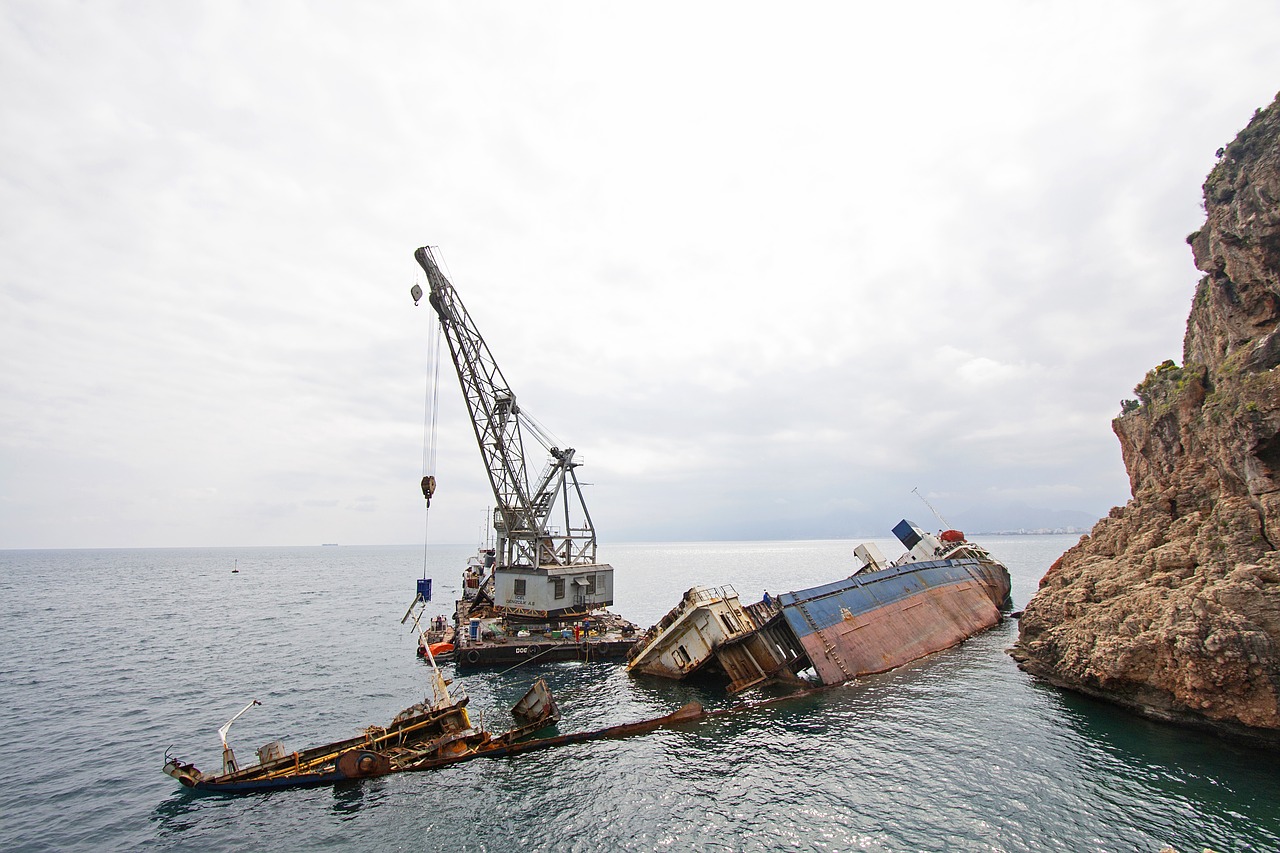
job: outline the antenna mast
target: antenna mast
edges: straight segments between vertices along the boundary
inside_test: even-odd
[[[919,492],[917,486],[911,490],[931,511],[941,524],[944,529],[949,529],[950,525],[923,496]]]

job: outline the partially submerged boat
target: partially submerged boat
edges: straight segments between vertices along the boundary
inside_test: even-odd
[[[404,772],[425,771],[480,758],[511,757],[528,752],[597,740],[623,738],[711,718],[748,712],[809,695],[817,691],[804,689],[787,695],[710,711],[697,702],[690,702],[670,714],[598,729],[536,737],[536,733],[560,720],[559,710],[541,678],[511,710],[519,725],[500,735],[491,735],[473,724],[459,701],[436,708],[423,703],[403,711],[388,728],[371,727],[361,736],[287,755],[279,743],[272,742],[258,751],[260,763],[240,769],[226,740],[228,729],[239,716],[260,703],[254,700],[219,730],[223,743],[223,773],[208,774],[166,753],[164,771],[186,787],[197,791],[236,794],[326,785]]]
[[[223,750],[222,765],[220,773],[206,773],[166,752],[163,771],[190,789],[238,793],[323,785],[436,766],[470,756],[502,750],[525,737],[557,723],[561,714],[544,681],[539,678],[511,710],[517,725],[501,734],[492,734],[473,722],[466,708],[468,701],[465,691],[450,686],[435,669],[432,696],[400,712],[388,726],[369,726],[359,736],[295,752],[288,752],[280,741],[272,741],[257,750],[258,763],[241,768],[226,738],[233,722],[260,702],[254,700],[219,729]]]
[[[773,596],[751,605],[742,605],[732,587],[695,587],[686,592],[681,602],[640,639],[628,656],[628,670],[676,679],[701,674],[723,679],[732,693],[769,681],[790,680],[811,668],[823,685],[832,685],[891,669],[952,646],[995,625],[1011,605],[1008,569],[985,549],[967,540],[961,531],[950,529],[931,535],[904,518],[892,531],[908,550],[896,560],[888,561],[873,542],[860,545],[853,551],[862,564],[851,576],[828,584]]]

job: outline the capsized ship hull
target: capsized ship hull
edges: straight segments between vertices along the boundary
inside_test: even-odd
[[[1010,580],[1006,569],[999,563],[967,558],[951,560],[923,561],[856,575],[833,583],[777,596],[782,614],[824,684],[836,684],[856,677],[886,671],[952,646],[995,625],[1001,618],[1000,608],[1009,595]]]
[[[947,530],[934,537],[904,519],[893,531],[909,550],[895,561],[886,561],[874,544],[863,544],[853,551],[864,564],[853,575],[832,583],[775,596],[766,595],[760,603],[742,606],[730,586],[719,589],[695,587],[684,594],[682,602],[646,633],[629,653],[628,670],[680,680],[696,674],[723,676],[731,693],[768,681],[789,680],[810,668],[826,686],[888,670],[950,647],[997,624],[1010,602],[1011,581],[1007,568],[978,545],[968,542],[960,531]]]

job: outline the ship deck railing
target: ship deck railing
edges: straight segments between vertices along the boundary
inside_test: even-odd
[[[737,593],[733,586],[728,585],[717,587],[696,587],[690,591],[692,594],[684,600],[695,605],[719,599],[737,598]]]
[[[656,626],[659,634],[683,618],[698,607],[709,602],[737,597],[736,591],[730,584],[719,587],[695,587],[686,592],[680,603],[663,617]]]

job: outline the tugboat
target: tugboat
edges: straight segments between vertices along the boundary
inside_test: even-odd
[[[598,561],[596,533],[575,471],[583,464],[574,449],[554,440],[517,402],[491,351],[428,246],[414,252],[427,278],[427,298],[439,323],[431,325],[447,342],[496,503],[491,517],[495,543],[467,565],[453,617],[453,634],[431,621],[419,640],[420,655],[436,643],[452,645],[452,659],[458,668],[507,665],[529,661],[623,659],[637,632],[637,626],[606,609],[613,604],[613,566]],[[549,456],[536,467],[523,447],[526,434],[543,447]],[[435,476],[428,470],[421,483],[428,510],[435,490]],[[429,411],[435,411],[438,389],[434,381],[429,390]],[[425,295],[417,283],[410,290],[416,306]],[[433,447],[423,457],[432,460]]]

